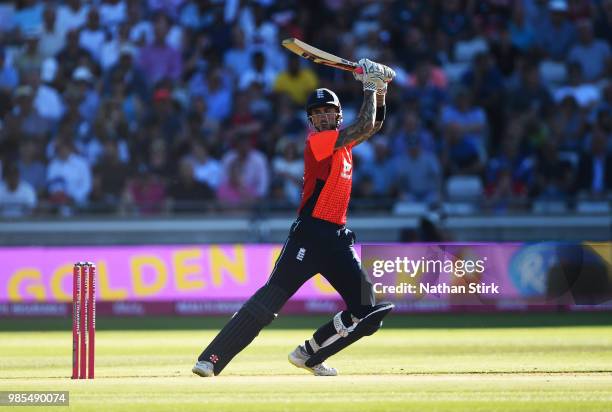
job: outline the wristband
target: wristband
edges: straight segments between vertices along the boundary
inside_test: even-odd
[[[376,108],[376,112],[375,121],[378,122],[382,122],[385,120],[386,112],[386,105],[383,105]]]
[[[377,88],[376,89],[376,84],[373,82],[368,81],[364,81],[363,84],[363,89],[364,91],[368,90],[371,91],[376,92]]]

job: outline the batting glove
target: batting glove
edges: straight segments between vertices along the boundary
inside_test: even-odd
[[[372,61],[368,59],[361,59],[358,63],[361,69],[362,73],[358,73],[352,72],[355,78],[362,81],[364,86],[364,90],[381,91],[386,91],[386,83],[392,80],[396,73],[390,68],[384,65]]]

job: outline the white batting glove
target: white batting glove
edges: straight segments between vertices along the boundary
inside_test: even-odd
[[[357,71],[353,71],[352,73],[355,79],[361,82],[363,82],[363,70],[360,66],[361,70],[359,72]]]
[[[387,91],[388,83],[386,82],[384,82],[382,88],[377,88],[376,91],[376,95],[386,95]]]
[[[373,62],[370,61],[370,62],[381,66],[382,68],[383,77],[384,81],[388,83],[392,81],[396,75],[395,71],[389,67],[388,66]],[[355,79],[359,81],[363,81],[364,77],[364,72],[363,67],[360,66],[362,70],[358,72],[359,71],[353,71],[352,73]],[[361,59],[360,62],[364,60],[368,60],[369,61],[368,59]]]
[[[358,63],[363,73],[357,73],[353,72],[355,79],[362,81],[364,86],[364,90],[379,91],[379,94],[384,94],[386,91],[386,84],[395,77],[395,72],[390,68],[384,65],[372,61],[368,59],[360,59]]]
[[[396,75],[395,71],[391,68],[385,65],[381,65],[383,69],[383,76],[385,83],[388,83],[392,81]]]

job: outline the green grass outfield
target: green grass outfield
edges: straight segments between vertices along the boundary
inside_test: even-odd
[[[382,330],[375,335],[364,339],[328,361],[342,373],[337,377],[314,377],[286,362],[286,354],[311,334],[313,329],[327,319],[322,317],[280,318],[271,329],[264,330],[252,345],[234,359],[221,376],[210,379],[196,377],[189,372],[196,357],[225,320],[200,318],[98,319],[96,379],[92,381],[71,381],[71,342],[70,319],[48,320],[0,320],[0,390],[70,390],[70,409],[84,411],[277,411],[457,411],[612,411],[612,313],[564,313],[528,315],[423,315],[390,317]],[[43,407],[18,407],[3,410],[36,411],[48,409]],[[32,327],[46,330],[32,332]]]

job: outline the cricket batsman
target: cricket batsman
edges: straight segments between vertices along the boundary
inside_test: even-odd
[[[315,90],[307,101],[306,111],[311,130],[307,138],[304,153],[304,186],[298,217],[292,225],[287,239],[268,280],[234,315],[198,358],[191,372],[203,377],[209,377],[220,374],[233,357],[249,345],[262,329],[273,321],[287,300],[309,279],[318,273],[325,277],[345,301],[346,308],[314,332],[313,336],[289,354],[289,361],[294,365],[307,370],[318,376],[336,376],[337,370],[325,364],[325,360],[365,336],[372,335],[381,327],[383,318],[395,307],[392,303],[376,303],[372,286],[354,249],[355,235],[345,225],[352,184],[352,148],[375,134],[382,126],[385,116],[385,97],[388,84],[396,74],[387,66],[363,58],[358,62],[362,73],[352,73],[363,85],[363,101],[356,122],[340,130],[343,109],[334,91],[323,88]]]

